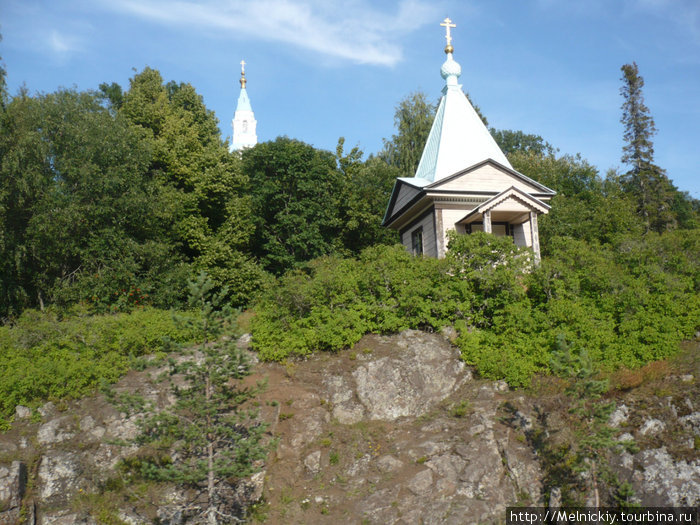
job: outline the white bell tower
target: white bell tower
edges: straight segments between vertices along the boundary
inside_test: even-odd
[[[232,152],[251,147],[257,144],[256,125],[257,125],[249,98],[246,90],[245,61],[241,61],[241,78],[240,80],[241,88],[233,120],[232,119],[233,137],[229,150]]]

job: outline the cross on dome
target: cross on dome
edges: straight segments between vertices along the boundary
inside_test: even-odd
[[[451,43],[452,39],[450,28],[456,28],[456,24],[452,23],[451,19],[448,16],[440,25],[446,28],[446,36],[445,34],[446,42],[446,51],[448,48],[452,48]]]

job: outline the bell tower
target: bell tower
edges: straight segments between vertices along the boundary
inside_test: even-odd
[[[246,63],[242,59],[241,64],[241,77],[240,81],[241,89],[238,99],[237,105],[232,122],[233,136],[232,143],[229,149],[231,152],[240,150],[251,147],[257,144],[256,126],[257,124],[247,92],[246,88],[247,80],[245,76],[245,67]]]

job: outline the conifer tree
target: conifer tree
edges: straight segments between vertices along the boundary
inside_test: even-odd
[[[653,118],[644,102],[642,90],[645,81],[639,74],[637,64],[633,63],[621,66],[623,84],[619,91],[624,98],[621,121],[624,127],[624,141],[622,162],[630,166],[629,171],[622,176],[621,181],[625,189],[636,200],[638,213],[642,218],[645,230],[663,231],[675,227],[675,218],[672,210],[676,189],[667,176],[664,170],[654,163],[654,149],[652,139],[657,132]]]
[[[223,510],[226,503],[224,495],[231,490],[226,480],[236,480],[250,475],[258,470],[271,445],[263,442],[267,425],[254,422],[255,412],[245,408],[246,404],[260,392],[263,385],[243,387],[239,381],[250,373],[250,365],[244,354],[231,338],[222,337],[232,329],[230,308],[223,307],[222,302],[225,292],[214,294],[215,284],[203,273],[189,285],[189,306],[201,313],[196,327],[204,334],[204,341],[198,353],[185,360],[170,362],[170,375],[182,377],[185,386],[173,385],[176,400],[173,406],[158,412],[145,413],[141,424],[142,432],[136,442],[149,445],[171,459],[144,464],[141,473],[151,479],[173,482],[202,490],[190,508],[198,508],[209,525],[240,520]]]

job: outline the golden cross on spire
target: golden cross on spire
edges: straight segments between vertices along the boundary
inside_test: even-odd
[[[241,76],[240,83],[242,88],[246,88],[245,68],[246,63],[243,59],[240,63],[241,67]]]
[[[452,49],[451,43],[452,39],[450,29],[456,27],[456,24],[452,23],[451,19],[448,16],[440,25],[446,28],[446,36],[445,34],[446,42],[446,52],[448,52],[447,49]]]

